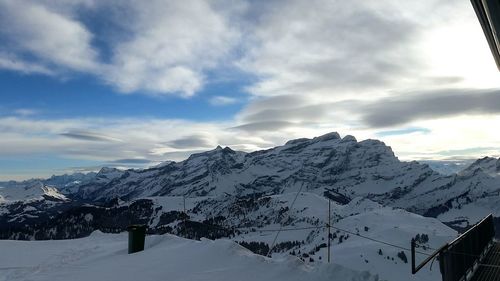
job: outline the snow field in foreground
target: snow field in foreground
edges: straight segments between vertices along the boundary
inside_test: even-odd
[[[4,240],[0,242],[2,253],[0,257],[0,280],[76,280],[121,280],[119,281],[136,280],[146,281],[150,280],[209,281],[238,280],[242,281],[267,280],[277,281],[282,280],[343,280],[347,281],[378,280],[377,276],[372,276],[366,272],[357,272],[335,264],[320,264],[316,266],[306,265],[296,258],[291,256],[278,259],[271,259],[254,254],[234,242],[227,240],[206,240],[198,241],[185,239],[170,235],[147,236],[145,251],[129,255],[127,251],[127,234],[104,234],[97,231],[87,238],[70,240],[32,241],[16,241]]]

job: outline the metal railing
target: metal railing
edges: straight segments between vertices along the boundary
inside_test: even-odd
[[[493,216],[490,214],[485,218],[454,240],[448,244],[448,246],[441,251],[439,258],[440,268],[442,275],[444,281],[451,281],[468,280],[468,277],[472,276],[477,268],[478,263],[482,260],[492,242],[495,235]]]
[[[415,253],[416,243],[413,238],[411,243],[412,265],[412,273],[414,274],[424,267],[427,263],[435,258],[438,258],[443,281],[453,281],[468,280],[474,273],[480,262],[487,252],[492,242],[495,235],[493,216],[490,214],[451,242],[444,245],[438,249],[432,254],[428,255],[426,259],[418,265],[415,264]]]
[[[433,253],[427,256],[424,261],[423,261],[418,265],[416,265],[415,252],[416,254],[415,248],[417,247],[415,239],[411,239],[411,256],[412,274],[415,274],[421,269],[429,262],[435,258],[447,247],[448,247],[448,243],[444,245],[438,249]]]

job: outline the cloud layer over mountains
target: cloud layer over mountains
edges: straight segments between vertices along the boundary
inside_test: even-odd
[[[290,138],[309,137],[335,130],[361,138],[380,137],[394,147],[397,154],[407,158],[444,158],[442,151],[478,148],[469,155],[473,158],[492,152],[479,149],[486,146],[498,152],[498,133],[492,130],[499,120],[500,100],[498,73],[470,3],[446,2],[431,0],[403,4],[398,1],[279,1],[174,1],[154,0],[147,3],[132,1],[64,1],[0,0],[0,70],[25,75],[37,75],[63,81],[79,75],[85,75],[121,94],[145,95],[160,99],[165,96],[188,99],[201,94],[218,80],[245,80],[236,84],[240,94],[232,97],[216,95],[207,99],[207,105],[215,111],[238,103],[242,110],[222,120],[167,119],[144,116],[105,118],[45,118],[38,116],[36,108],[8,109],[0,107],[0,155],[17,155],[38,153],[103,161],[122,159],[177,160],[191,153],[220,144],[247,151],[279,144]]]

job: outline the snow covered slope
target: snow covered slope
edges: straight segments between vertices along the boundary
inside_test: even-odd
[[[422,217],[402,210],[385,207],[380,207],[351,216],[334,223],[334,227],[350,230],[371,238],[407,248],[412,238],[417,234],[430,238],[424,245],[435,249],[456,237],[457,233],[435,219]],[[359,237],[355,235],[348,235],[349,239],[345,239],[345,233],[343,243],[335,244],[332,250],[334,261],[349,268],[354,268],[371,272],[377,272],[382,280],[417,280],[428,281],[433,280],[438,281],[442,278],[437,265],[431,270],[429,265],[425,267],[416,275],[411,275],[410,271],[411,255],[410,251],[403,250]],[[416,260],[421,261],[427,257],[417,253]],[[363,206],[367,203],[362,200],[355,203]],[[339,230],[336,236],[343,235]],[[433,251],[429,249],[425,253],[432,253]],[[338,243],[338,239],[333,242]]]
[[[379,276],[383,280],[440,280],[441,276],[437,267],[432,272],[427,266],[417,275],[410,275],[410,252],[371,240],[365,237],[391,243],[402,248],[408,248],[412,239],[418,235],[428,237],[423,246],[437,248],[456,237],[458,233],[436,219],[423,217],[403,210],[383,206],[370,200],[358,197],[346,205],[331,204],[333,228],[331,256],[334,262],[352,269],[368,271]],[[270,246],[274,240],[276,234],[274,230],[282,228],[275,245],[274,257],[282,257],[283,255],[294,254],[311,264],[328,261],[326,244],[328,237],[326,228],[311,229],[311,227],[320,227],[325,225],[327,221],[328,200],[311,193],[300,193],[292,210],[287,209],[295,196],[295,192],[258,199],[253,205],[250,200],[244,203],[226,199],[227,205],[209,200],[200,202],[197,206],[188,212],[192,219],[196,219],[195,212],[226,219],[220,224],[240,227],[241,231],[237,232],[231,239],[248,243],[261,242]],[[426,257],[417,254],[417,259],[422,260]],[[196,218],[201,221],[203,217]]]
[[[460,172],[462,174],[469,174],[474,173],[474,171],[478,169],[494,177],[500,177],[500,158],[498,159],[490,157],[485,157],[477,160],[465,169]]]
[[[19,187],[18,186],[2,187],[0,185],[0,205],[20,201],[28,202],[31,201],[38,201],[46,199],[50,199],[54,201],[63,201],[68,200],[65,196],[58,191],[57,188],[43,185],[43,183],[35,182],[31,185]]]
[[[328,202],[326,198],[313,193],[303,192],[299,194],[292,192],[276,195],[257,197],[238,197],[223,195],[216,197],[186,198],[186,217],[183,212],[184,202],[183,197],[154,197],[138,199],[128,202],[116,202],[116,205],[105,207],[87,205],[64,213],[33,229],[23,227],[22,239],[72,238],[85,236],[97,229],[110,232],[124,231],[129,223],[141,223],[149,225],[149,233],[172,233],[198,239],[202,237],[227,238],[253,248],[257,252],[266,255],[273,242],[278,229],[281,229],[272,252],[274,258],[282,259],[293,254],[311,266],[327,262],[327,253],[326,244],[328,240],[326,225],[328,214]],[[409,247],[411,238],[418,236],[426,236],[427,240],[421,243],[427,247],[436,248],[456,237],[457,232],[433,218],[428,218],[390,207],[385,207],[368,199],[358,197],[343,205],[331,202],[331,216],[333,224],[331,240],[333,261],[350,269],[367,271],[374,275],[378,275],[384,280],[396,281],[403,280],[440,280],[439,270],[429,271],[428,267],[415,276],[411,276],[409,265],[410,253],[404,249]],[[368,239],[366,237],[391,243],[403,248],[397,248]],[[289,208],[297,195],[297,199],[292,209]],[[419,255],[419,259],[425,258]]]
[[[44,241],[29,242],[23,241],[0,241],[2,252],[0,256],[0,281],[30,280],[35,281],[79,280],[134,281],[138,280],[147,281],[167,280],[188,281],[198,280],[211,281],[236,280],[244,281],[267,280],[273,281],[308,280],[332,280],[359,281],[378,280],[377,276],[372,276],[365,272],[350,270],[342,266],[331,264],[306,265],[296,258],[291,256],[279,259],[271,259],[256,255],[230,240],[205,240],[199,241],[189,240],[170,235],[148,236],[145,251],[129,255],[127,251],[127,234],[103,234],[95,231],[90,237],[74,240]]]
[[[25,181],[18,186],[11,183],[8,187],[0,187],[0,238],[5,237],[10,237],[14,238],[18,236],[10,236],[10,232],[15,232],[17,228],[29,228],[34,225],[40,223],[49,218],[55,213],[63,211],[59,206],[70,205],[71,201],[64,195],[59,192],[57,188],[51,186],[47,186],[38,181],[32,181],[28,185]]]

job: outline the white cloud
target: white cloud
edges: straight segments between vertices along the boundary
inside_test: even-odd
[[[266,1],[251,6],[249,13],[254,16],[248,23],[251,27],[245,37],[243,57],[236,63],[240,68],[258,77],[257,82],[248,86],[248,92],[255,97],[236,117],[239,128],[248,130],[268,140],[279,142],[281,136],[312,136],[329,131],[352,134],[360,138],[376,138],[376,132],[367,121],[368,112],[363,111],[367,105],[378,105],[379,101],[404,99],[412,92],[416,97],[426,92],[434,95],[435,100],[444,99],[450,94],[458,96],[465,91],[468,98],[474,101],[481,89],[500,87],[497,70],[472,7],[466,2],[421,1],[409,3],[397,1],[332,1],[313,0],[309,1],[290,1],[284,6],[278,1]],[[452,135],[465,134],[456,118],[468,114],[476,120],[476,130],[483,131],[488,134],[483,146],[473,142],[474,137],[464,137],[454,141],[462,147],[490,146],[487,142],[497,140],[500,136],[492,131],[491,119],[499,115],[492,110],[486,115],[486,110],[468,109],[458,105],[463,99],[448,99],[448,104],[434,102],[435,114],[425,114],[430,108],[412,108],[411,112],[418,112],[422,119],[417,122],[413,116],[406,116],[407,111],[391,117],[402,122],[393,122],[391,126],[395,129],[416,126],[433,129],[431,134],[418,137],[427,139],[426,146],[413,151],[433,150],[431,157],[439,157],[445,142],[454,142],[445,134],[437,134],[435,125],[440,124],[439,129]],[[419,155],[409,153],[415,140],[412,135],[391,137],[389,144],[408,158]],[[397,104],[385,111],[403,111]],[[433,142],[443,144],[438,152],[433,149]],[[450,127],[445,129],[442,122],[450,122]],[[492,103],[487,106],[493,109],[496,104]]]
[[[209,102],[213,105],[216,106],[221,106],[233,104],[238,102],[239,101],[235,98],[224,96],[215,96],[211,98]]]
[[[500,116],[454,116],[456,117],[443,118],[432,122],[420,121],[414,122],[413,125],[424,127],[431,131],[431,134],[419,133],[408,135],[397,135],[384,137],[380,138],[388,144],[392,146],[396,154],[405,160],[422,159],[445,159],[450,157],[471,159],[486,156],[491,156],[500,157],[500,147],[498,141],[500,138],[500,133],[494,129],[500,121]],[[488,150],[475,148],[490,148]]]
[[[344,124],[336,124],[334,120],[311,124],[296,124],[292,127],[280,128],[271,131],[261,130],[246,131],[233,129],[235,122],[193,122],[184,120],[154,119],[102,119],[94,118],[82,119],[36,120],[26,117],[2,117],[0,121],[0,154],[4,157],[19,157],[45,155],[66,159],[99,161],[103,163],[113,163],[121,159],[142,159],[142,161],[158,162],[168,160],[183,160],[193,153],[213,149],[216,145],[227,146],[237,150],[252,151],[284,144],[287,140],[304,137],[310,138],[336,130],[342,135],[351,134],[361,140],[375,137],[379,131],[373,129],[354,127]],[[478,117],[458,116],[439,120],[432,123],[416,121],[407,126],[425,128],[432,133],[417,132],[401,135],[390,135],[378,137],[392,147],[398,157],[405,160],[424,159],[444,159],[450,156],[472,158],[486,155],[498,156],[500,132],[493,130],[500,121],[500,117]],[[54,172],[48,168],[47,175]]]
[[[259,79],[247,87],[250,94],[259,96],[304,95],[317,100],[337,100],[354,95],[365,98],[387,95],[388,90],[446,86],[481,87],[499,87],[496,70],[473,10],[468,3],[430,0],[402,4],[396,0],[372,1],[338,1],[322,0],[281,2],[277,1],[182,1],[154,0],[147,3],[132,1],[60,0],[56,1],[0,0],[0,32],[6,40],[0,48],[10,56],[0,56],[0,68],[28,73],[63,74],[65,69],[93,74],[124,93],[173,94],[190,97],[202,89],[209,80],[207,71],[223,72],[234,65]],[[97,27],[90,31],[81,19],[81,15],[106,16]],[[100,42],[106,50],[99,49],[93,42]]]
[[[245,36],[243,57],[236,63],[240,68],[258,77],[258,81],[248,87],[249,93],[260,96],[299,95],[318,100],[338,100],[353,97],[367,99],[388,95],[392,90],[450,87],[500,87],[496,68],[476,17],[470,3],[457,1],[446,2],[430,0],[406,3],[399,1],[348,1],[313,0],[309,1],[288,1],[285,6],[279,1],[266,1],[250,5],[250,12],[256,19],[248,23],[250,32]]]
[[[37,110],[26,108],[20,108],[15,110],[14,109],[14,113],[21,116],[30,116],[35,115],[39,112]]]
[[[91,46],[92,34],[79,22],[66,15],[63,15],[52,10],[48,7],[32,1],[26,1],[22,0],[16,1],[2,0],[0,3],[0,33],[10,39],[10,43],[15,50],[21,53],[26,52],[36,57],[39,61],[49,65],[80,71],[97,71],[98,64],[96,61],[97,57],[97,53]]]
[[[0,0],[0,33],[7,41],[0,48],[13,53],[17,56],[37,58],[32,62],[22,61],[18,59],[0,57],[0,67],[21,72],[51,74],[55,67],[60,75],[65,75],[67,70],[93,74],[125,93],[140,92],[151,94],[176,94],[184,96],[191,96],[201,89],[205,82],[205,72],[220,67],[221,60],[227,57],[238,38],[238,33],[230,24],[224,14],[224,9],[215,10],[210,1],[174,1],[158,0],[145,3],[133,1],[110,1],[104,2],[82,1],[73,2],[63,1],[36,1],[22,0],[18,1]],[[77,18],[82,7],[86,8],[85,12],[106,14],[107,18],[101,18],[108,23],[101,26],[99,36],[107,36],[98,38]],[[102,58],[97,47],[93,46],[94,39],[102,42],[110,48],[111,52],[108,58]]]
[[[411,74],[415,69],[406,66],[413,62],[411,43],[415,30],[414,24],[400,13],[388,0],[375,4],[369,4],[365,1],[331,1],[315,0],[313,1],[290,1],[285,5],[278,1],[268,1],[261,5],[252,6],[253,13],[258,14],[257,20],[252,23],[252,33],[248,36],[244,56],[237,64],[244,70],[257,75],[261,79],[249,88],[249,92],[255,95],[268,96],[296,94],[301,95],[319,94],[324,96],[352,94],[354,90],[360,93],[375,87],[385,87],[402,76]]]
[[[0,53],[0,71],[1,69],[20,72],[24,74],[37,74],[52,75],[56,74],[51,70],[43,65],[24,61],[19,59],[14,56]]]
[[[133,2],[127,9],[132,9],[127,28],[131,33],[130,39],[119,42],[113,47],[114,51],[107,80],[118,87],[121,91],[130,92],[141,90],[159,94],[176,92],[184,96],[190,96],[202,88],[204,81],[204,71],[216,67],[219,60],[229,52],[237,35],[230,27],[225,18],[210,6],[210,2],[200,1],[152,1],[147,4]]]
[[[90,73],[123,92],[159,95],[172,94],[188,97],[203,89],[215,73],[237,68],[252,77],[248,89],[250,103],[231,120],[224,122],[192,122],[184,120],[134,119],[101,120],[97,118],[48,120],[8,117],[0,118],[0,154],[53,153],[73,157],[106,161],[141,158],[156,161],[171,157],[176,161],[198,149],[217,144],[228,145],[236,149],[253,150],[279,145],[292,138],[311,137],[333,131],[354,135],[359,139],[375,137],[377,132],[363,117],[362,105],[400,99],[408,93],[426,91],[442,96],[442,89],[471,89],[500,87],[497,70],[472,8],[467,2],[428,0],[408,3],[394,0],[372,1],[333,1],[327,0],[295,1],[172,1],[154,0],[147,3],[132,1],[18,1],[0,0],[0,34],[4,40],[0,48],[0,68],[31,74],[63,75],[68,71]],[[399,154],[407,158],[429,156],[440,157],[446,148],[458,150],[468,147],[494,147],[500,136],[495,130],[498,114],[492,109],[488,117],[476,107],[467,111],[450,103],[454,110],[434,110],[428,115],[405,119],[405,124],[394,122],[386,125],[395,129],[410,127],[428,128],[432,134],[423,135],[419,133],[382,137]],[[90,30],[79,17],[82,7],[92,15],[106,14],[97,30]],[[216,96],[208,101],[213,105],[224,105],[238,102],[234,97]],[[462,115],[466,112],[474,115],[472,124]],[[95,41],[105,46],[103,50],[96,48]],[[117,139],[121,142],[107,142],[106,139]]]
[[[105,161],[113,161],[119,159],[145,158],[155,161],[160,160],[167,160],[163,153],[178,151],[182,152],[176,159],[189,155],[189,150],[172,148],[170,144],[174,143],[178,145],[189,142],[189,137],[194,132],[204,136],[213,144],[229,145],[236,142],[236,137],[233,133],[224,132],[223,128],[229,125],[220,123],[197,123],[179,120],[143,119],[100,119],[96,118],[80,119],[66,119],[50,120],[13,117],[2,117],[0,121],[0,132],[2,136],[0,140],[0,155],[25,155],[48,154],[74,158]]]

